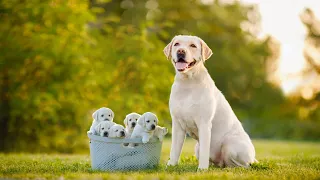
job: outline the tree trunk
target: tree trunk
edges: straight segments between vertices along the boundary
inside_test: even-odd
[[[0,118],[0,151],[5,151],[7,147],[6,144],[8,136],[8,126],[10,118],[10,108],[9,89],[9,78],[8,69],[4,68],[0,73]]]

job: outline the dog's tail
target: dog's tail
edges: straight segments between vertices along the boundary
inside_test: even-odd
[[[230,157],[231,164],[228,164],[234,167],[238,167],[236,166],[241,167],[247,168],[249,167],[245,165],[240,163],[237,161],[231,156]]]

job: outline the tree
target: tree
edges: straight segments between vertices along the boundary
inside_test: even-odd
[[[303,75],[305,79],[309,79],[310,83],[307,84],[302,87],[302,95],[308,100],[313,100],[317,102],[320,101],[320,52],[320,21],[316,18],[312,10],[308,9],[303,10],[305,11],[300,16],[302,21],[306,27],[307,29],[307,35],[305,39],[305,46],[304,53],[307,65]],[[304,94],[303,93],[303,89],[305,91]],[[310,93],[306,92],[310,90]],[[310,89],[308,90],[305,89]]]
[[[94,16],[87,10],[88,3],[81,1],[37,1],[0,1],[0,19],[1,23],[0,32],[0,55],[1,103],[0,112],[1,140],[0,151],[25,149],[29,151],[40,150],[56,150],[68,152],[75,146],[82,143],[74,142],[83,126],[83,120],[89,106],[87,95],[91,93],[86,85],[89,69],[83,68],[90,65],[88,57],[91,38],[85,25],[89,21],[94,20]],[[79,78],[81,82],[75,83]]]

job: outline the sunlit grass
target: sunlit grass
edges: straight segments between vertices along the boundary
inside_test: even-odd
[[[176,167],[171,167],[166,169],[165,164],[169,156],[170,148],[170,139],[164,141],[160,165],[157,169],[134,172],[116,172],[110,173],[90,170],[90,158],[89,153],[82,155],[73,155],[21,154],[0,154],[0,177],[13,178],[56,178],[97,179],[173,179],[181,178],[184,179],[207,179],[211,178],[230,179],[315,179],[320,178],[320,143],[259,140],[254,141],[257,153],[258,164],[254,164],[251,168],[247,169],[241,168],[222,168],[210,167],[209,171],[197,173],[197,161],[193,154],[193,150],[195,141],[187,138],[184,148],[180,165]]]

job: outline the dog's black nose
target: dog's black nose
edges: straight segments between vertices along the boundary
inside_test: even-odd
[[[132,127],[135,127],[136,123],[134,121],[132,124]]]
[[[103,136],[104,134],[104,137],[108,137],[108,132],[104,132]]]
[[[154,130],[155,129],[155,125],[151,125],[151,129]]]
[[[103,120],[105,121],[109,121],[109,119],[107,118],[105,119]]]
[[[121,133],[121,136],[125,136],[125,132],[123,131],[119,132]]]
[[[180,55],[178,54],[183,55],[181,54],[185,55],[186,53],[187,52],[183,49],[178,49],[177,54]]]
[[[185,55],[186,53],[184,49],[179,49],[177,52],[177,56],[178,62],[184,62],[185,60]]]

